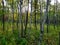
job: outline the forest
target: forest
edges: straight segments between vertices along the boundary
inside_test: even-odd
[[[53,0],[0,0],[0,45],[60,45],[60,4],[58,0],[54,0],[53,4],[52,3]]]

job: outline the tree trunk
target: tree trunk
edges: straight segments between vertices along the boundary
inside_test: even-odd
[[[2,3],[3,7],[2,5],[3,9],[2,8],[3,16],[3,32],[5,28],[4,29],[5,25],[4,16],[4,0],[2,0]]]

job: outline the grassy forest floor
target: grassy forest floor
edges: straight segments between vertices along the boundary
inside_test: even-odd
[[[40,24],[37,24],[37,30],[35,29],[35,27],[34,27],[34,23],[33,24],[31,24],[31,29],[29,28],[30,26],[28,23],[27,30],[26,30],[26,38],[22,38],[22,37],[18,38],[20,36],[18,34],[19,31],[18,31],[17,24],[16,23],[14,23],[14,27],[12,27],[13,26],[13,23],[12,22],[5,22],[5,27],[4,28],[5,30],[3,30],[3,25],[2,22],[0,22],[0,45],[38,45],[38,42],[39,42],[39,36],[40,36]],[[44,25],[44,35],[43,35],[43,41],[42,42],[43,45],[48,45],[49,44],[49,45],[58,45],[59,44],[59,32],[60,32],[60,25],[56,25],[55,29],[54,29],[54,24],[50,24],[48,28],[48,33],[47,33],[47,25],[46,24]],[[19,27],[20,33],[21,33],[20,27]],[[48,40],[48,44],[47,44],[47,40]],[[19,26],[21,26],[19,25]],[[23,29],[24,30],[24,29]]]

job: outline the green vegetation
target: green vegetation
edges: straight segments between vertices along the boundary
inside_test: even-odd
[[[38,45],[40,33],[39,26],[39,24],[37,24],[37,30],[35,30],[33,23],[32,25],[32,29],[30,31],[29,27],[29,23],[28,26],[26,33],[26,38],[23,37],[22,39],[22,37],[18,38],[18,31],[16,26],[16,22],[14,25],[14,33],[11,26],[11,23],[7,23],[6,21],[5,26],[5,31],[1,30],[4,29],[2,27],[2,23],[0,21],[0,45],[18,45],[16,44],[23,45]],[[54,25],[50,24],[49,26],[49,30],[48,34],[46,33],[47,27],[45,24],[44,28],[44,32],[43,41],[43,45],[47,44],[47,38],[49,42],[48,43],[52,45],[58,45],[59,41],[59,34],[60,30],[60,26],[59,24],[57,28],[57,25],[55,29],[54,30]]]
[[[27,1],[23,0],[6,0],[6,4],[7,2],[6,6],[4,0],[1,0],[0,3],[0,45],[60,45],[59,43],[60,41],[60,8],[57,6],[60,6],[60,5],[57,4],[60,4],[60,3],[57,3],[57,1],[53,3],[56,3],[53,5],[49,4],[52,2],[49,0],[45,0],[48,2],[46,2],[43,0],[42,1],[40,0],[39,1],[35,0],[25,0]],[[30,8],[32,8],[30,10],[32,11],[29,11],[29,8]],[[25,9],[23,10],[23,7]],[[30,6],[31,6],[31,7],[27,7]],[[22,12],[24,11],[25,11],[26,12]]]

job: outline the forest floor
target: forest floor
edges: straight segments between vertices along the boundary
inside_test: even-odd
[[[37,29],[35,29],[34,24],[31,24],[31,29],[29,28],[30,27],[30,24],[27,25],[27,30],[26,30],[26,38],[23,38],[22,37],[20,39],[18,38],[19,36],[18,35],[19,30],[17,30],[19,28],[20,29],[20,27],[17,28],[17,23],[14,23],[14,27],[12,27],[13,26],[13,23],[12,22],[9,22],[9,23],[8,22],[5,22],[4,26],[5,25],[4,28],[5,30],[3,30],[3,23],[2,22],[0,22],[0,45],[16,45],[16,44],[19,44],[19,45],[38,45],[38,42],[39,42],[39,37],[40,37],[40,24],[37,24]],[[43,35],[43,41],[42,42],[43,45],[46,45],[49,44],[49,45],[58,45],[59,44],[59,37],[60,36],[59,33],[60,33],[60,25],[57,25],[55,26],[55,29],[53,24],[51,24],[48,26],[48,33],[47,33],[47,25],[46,24],[44,25],[44,35]],[[23,25],[23,28],[24,28],[24,25]],[[48,43],[47,43],[47,40],[48,40]],[[13,31],[15,31],[13,32]],[[20,26],[20,25],[19,25]],[[24,29],[23,29],[24,30]],[[21,30],[20,30],[21,31]],[[21,32],[20,32],[21,33]]]

